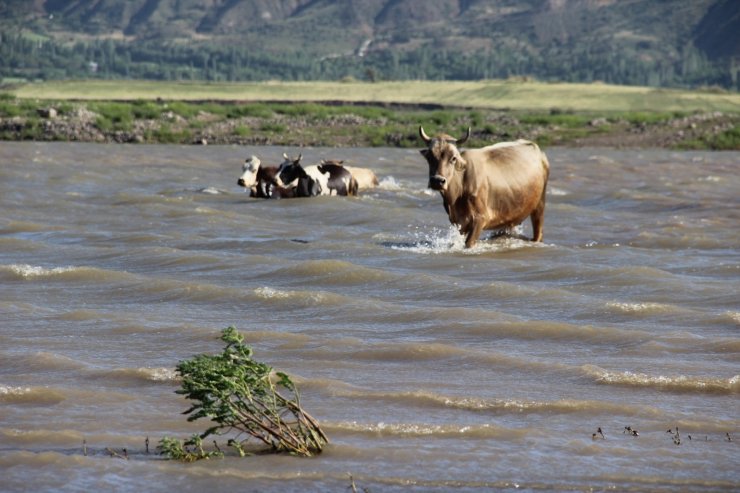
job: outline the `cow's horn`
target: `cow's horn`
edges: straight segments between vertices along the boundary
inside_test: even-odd
[[[422,139],[428,144],[430,143],[431,139],[426,133],[423,128],[424,127],[420,125],[419,130],[419,134]]]
[[[300,153],[299,153],[295,161],[296,163],[300,162],[302,158],[302,154]]]
[[[467,129],[466,135],[463,137],[457,140],[456,143],[457,145],[461,145],[466,142],[469,138],[471,133],[471,129],[469,126]]]

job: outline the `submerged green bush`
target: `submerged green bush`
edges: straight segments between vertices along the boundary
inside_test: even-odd
[[[228,444],[243,456],[247,441],[254,438],[275,452],[284,452],[304,456],[311,456],[321,452],[328,439],[319,426],[318,422],[301,408],[297,389],[286,373],[274,372],[270,366],[252,359],[252,349],[243,343],[243,337],[233,326],[222,330],[221,340],[227,344],[221,355],[199,355],[178,364],[177,371],[182,378],[182,388],[176,391],[194,402],[185,413],[189,422],[204,418],[209,419],[215,424],[201,434],[195,436],[183,444],[166,436],[160,443],[160,450],[170,458],[182,460],[194,460],[210,457],[220,452],[205,452],[202,447],[202,440],[211,435],[228,436]]]

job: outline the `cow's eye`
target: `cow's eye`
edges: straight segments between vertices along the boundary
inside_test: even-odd
[[[450,164],[452,165],[456,165],[457,161],[457,159],[454,155],[450,160]]]

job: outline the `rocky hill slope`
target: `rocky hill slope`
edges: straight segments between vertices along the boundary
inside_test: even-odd
[[[392,78],[478,78],[524,75],[547,79],[676,85],[718,84],[736,89],[740,62],[740,2],[734,0],[277,0],[7,0],[0,3],[0,30],[4,41],[18,36],[44,43],[49,40],[63,47],[109,40],[132,47],[154,44],[160,49],[160,63],[178,67],[211,68],[197,56],[199,46],[212,57],[214,47],[249,53],[256,67],[264,57],[281,57],[283,65],[295,66],[294,73],[271,68],[255,78],[324,78],[342,74]],[[9,75],[13,68],[4,56],[3,75]],[[133,62],[145,57],[135,52],[128,55]],[[239,80],[249,77],[236,71],[231,76]],[[332,70],[331,65],[341,64],[343,68]],[[304,68],[310,60],[311,70]]]

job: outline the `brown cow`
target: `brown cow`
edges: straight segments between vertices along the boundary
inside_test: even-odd
[[[471,149],[460,152],[457,146],[463,144],[470,137],[470,127],[464,137],[457,139],[445,134],[429,137],[420,125],[419,134],[428,147],[420,151],[429,164],[429,187],[439,191],[451,223],[457,226],[466,237],[466,247],[474,247],[483,229],[490,230],[515,227],[530,215],[533,229],[533,241],[542,241],[546,186],[549,175],[549,164],[546,156],[535,143],[524,140],[504,142],[478,149]]]
[[[246,159],[242,167],[243,174],[237,179],[237,184],[249,190],[251,197],[266,198],[271,197],[267,189],[274,184],[281,185],[277,176],[277,167],[273,166],[262,166],[259,158],[253,155]]]

